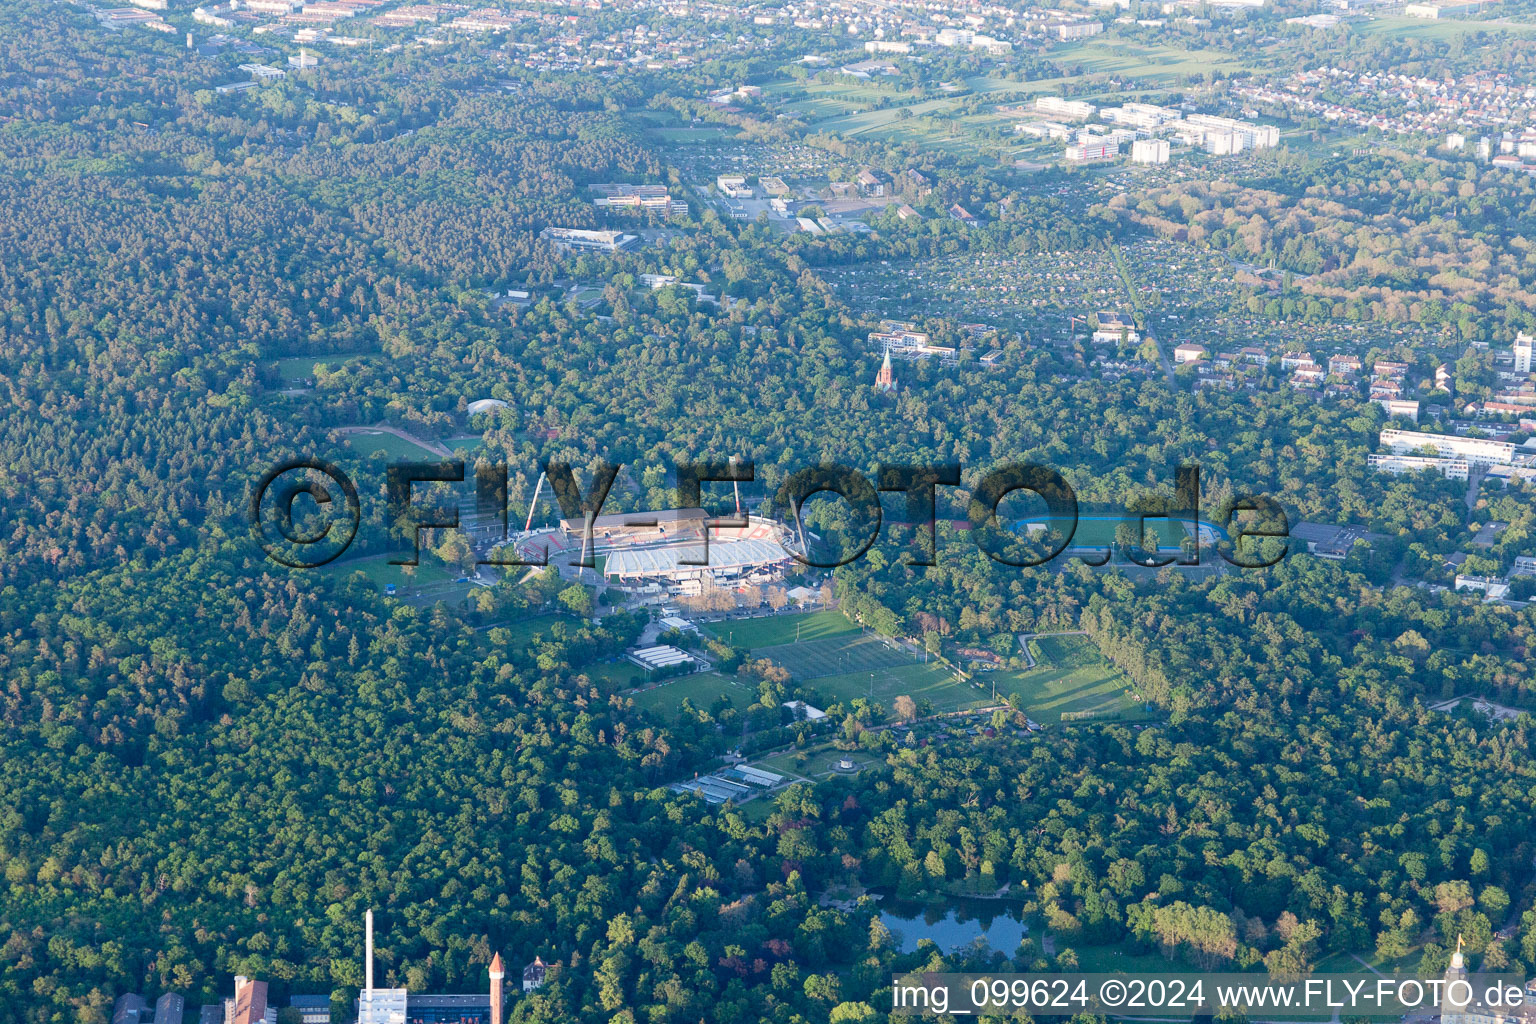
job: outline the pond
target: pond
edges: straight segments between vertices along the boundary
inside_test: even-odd
[[[946,954],[984,937],[990,947],[1011,957],[1029,928],[1019,917],[1019,907],[1013,901],[952,898],[939,903],[929,904],[887,898],[880,902],[880,920],[895,936],[902,952],[915,951],[921,939],[930,939]]]

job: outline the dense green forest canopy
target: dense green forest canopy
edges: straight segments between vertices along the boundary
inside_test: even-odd
[[[564,75],[495,69],[493,45],[372,53],[245,95],[208,89],[239,57],[183,62],[178,39],[107,31],[63,5],[7,1],[0,10],[0,498],[7,537],[0,581],[0,1023],[103,1024],[116,993],[174,989],[211,1002],[237,972],[269,980],[277,993],[326,992],[344,1014],[361,980],[361,911],[380,911],[382,975],[413,990],[479,991],[492,953],[559,964],[550,984],[512,1009],[515,1021],[872,1021],[894,970],[1073,967],[1079,949],[1111,945],[1192,965],[1293,970],[1347,951],[1439,971],[1457,934],[1485,967],[1535,967],[1532,720],[1429,711],[1429,702],[1466,693],[1536,707],[1536,613],[1396,582],[1439,577],[1481,521],[1510,524],[1479,557],[1494,572],[1529,551],[1536,515],[1528,489],[1494,493],[1469,512],[1463,483],[1367,471],[1384,415],[1373,402],[1315,403],[1287,388],[1188,391],[1160,378],[1075,375],[1074,352],[1040,344],[1045,327],[1009,338],[1002,366],[911,364],[893,400],[873,393],[872,313],[841,300],[823,272],[957,254],[1101,253],[1151,234],[1298,274],[1280,294],[1241,292],[1234,308],[1276,320],[1430,324],[1469,388],[1489,388],[1490,357],[1467,347],[1529,324],[1530,183],[1408,158],[1269,156],[1238,182],[1193,181],[1101,203],[1073,176],[818,134],[798,119],[705,108],[707,90],[780,74],[810,39],[786,30],[782,52],[710,58],[679,74]],[[478,433],[483,455],[508,463],[513,515],[525,515],[541,459],[625,465],[613,509],[670,505],[677,461],[747,455],[757,463],[756,499],[805,465],[961,462],[967,475],[945,509],[956,514],[986,468],[1027,460],[1059,467],[1083,500],[1112,506],[1170,489],[1174,466],[1198,462],[1209,508],[1237,493],[1272,494],[1292,517],[1363,525],[1384,538],[1337,565],[1296,557],[1269,570],[1215,575],[999,566],[943,525],[937,567],[904,565],[902,532],[834,577],[843,611],[878,633],[1013,649],[1016,634],[1078,628],[1148,699],[1148,721],[908,746],[866,701],[830,704],[870,770],[784,791],[768,806],[712,809],[663,787],[716,764],[743,721],[785,744],[811,736],[782,706],[815,687],[725,647],[753,705],[648,709],[604,683],[604,668],[641,634],[639,616],[571,617],[590,610],[552,574],[505,580],[468,608],[389,601],[363,574],[288,571],[262,559],[243,518],[251,484],[277,460],[302,454],[343,461],[371,500],[359,554],[382,550],[383,460],[347,448],[338,426],[393,425],[435,442]],[[751,140],[924,168],[936,183],[919,224],[874,215],[868,235],[786,236],[704,205],[642,115],[693,117]],[[1053,957],[1032,937],[1015,950],[901,953],[871,902],[822,903],[831,890],[938,896],[960,885],[1011,889],[1056,939]],[[663,183],[690,211],[620,255],[560,253],[538,236],[545,226],[599,226],[588,183]],[[1358,63],[1465,61],[1449,44],[1362,45]],[[1443,356],[1383,336],[1371,349],[1431,375]],[[647,272],[706,284],[723,302],[635,286]],[[979,57],[956,55],[933,69],[941,77],[984,70]],[[512,407],[469,423],[466,404],[490,395]],[[1032,56],[1014,71],[1019,82],[1064,70]],[[984,215],[974,227],[936,215],[958,201]],[[309,358],[299,387],[278,366]],[[1200,42],[1236,39],[1224,22]]]

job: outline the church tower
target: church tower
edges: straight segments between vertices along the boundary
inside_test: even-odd
[[[490,1024],[503,1024],[503,981],[505,974],[503,963],[498,951],[494,956],[489,968],[490,986]]]
[[[898,389],[894,374],[889,346],[888,342],[885,348],[883,362],[875,383],[875,388],[882,393],[891,393]]]
[[[1465,1024],[1470,1007],[1469,990],[1467,986],[1467,972],[1464,955],[1462,951],[1463,943],[1462,936],[1458,935],[1457,947],[1444,976],[1445,985],[1441,1003],[1441,1024]]]

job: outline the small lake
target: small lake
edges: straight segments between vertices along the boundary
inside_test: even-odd
[[[932,904],[897,900],[887,897],[880,902],[880,920],[897,938],[901,952],[914,952],[922,938],[930,939],[946,954],[963,947],[980,938],[985,938],[991,948],[1011,957],[1029,928],[1018,918],[1019,906],[1011,901],[955,898]]]

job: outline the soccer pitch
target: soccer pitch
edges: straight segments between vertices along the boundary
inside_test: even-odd
[[[923,660],[922,655],[896,642],[871,634],[845,634],[755,650],[754,656],[768,659],[788,670],[794,678],[818,692],[827,703],[847,702],[861,697],[890,710],[896,697],[907,695],[915,701],[929,700],[935,714],[988,705],[989,694],[956,680],[951,669],[939,662]]]
[[[1130,681],[1120,670],[1108,662],[1087,637],[1073,635],[1039,637],[1030,642],[1037,661],[1035,668],[1022,672],[995,673],[999,693],[1019,693],[1026,714],[1041,723],[1142,719],[1149,716],[1148,708],[1132,697]]]
[[[828,698],[843,702],[863,698],[890,710],[896,697],[908,696],[918,703],[926,699],[932,704],[932,713],[944,713],[986,706],[990,703],[990,693],[956,681],[950,669],[940,663],[932,662],[926,664],[918,663],[870,669],[839,675],[818,678],[808,684]]]
[[[809,680],[823,677],[876,670],[910,664],[919,659],[912,652],[896,643],[874,635],[856,634],[832,636],[753,650],[754,657],[767,658],[786,669],[798,680]]]
[[[839,611],[826,610],[806,613],[779,614],[711,623],[704,627],[710,634],[735,646],[748,649],[761,656],[761,649],[859,632],[859,628]]]

